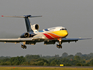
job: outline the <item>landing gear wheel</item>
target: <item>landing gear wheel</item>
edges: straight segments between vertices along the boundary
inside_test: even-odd
[[[58,47],[56,48],[62,48],[62,45],[58,45],[59,44],[55,45]]]
[[[26,49],[27,47],[25,45],[21,45],[21,48]]]

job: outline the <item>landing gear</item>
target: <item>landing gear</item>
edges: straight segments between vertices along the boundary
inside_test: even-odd
[[[62,47],[61,43],[62,45],[62,39],[60,37],[59,42],[60,43],[56,45],[58,49],[59,48],[63,48]]]
[[[55,45],[58,47],[56,48],[62,48],[62,45],[58,45],[59,44]]]
[[[27,48],[26,45],[21,45],[21,48],[26,49]]]

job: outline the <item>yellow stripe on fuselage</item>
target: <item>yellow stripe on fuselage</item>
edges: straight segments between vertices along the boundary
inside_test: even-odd
[[[51,32],[57,35],[62,37],[66,37],[68,34],[67,30],[62,30],[58,31],[53,31]]]

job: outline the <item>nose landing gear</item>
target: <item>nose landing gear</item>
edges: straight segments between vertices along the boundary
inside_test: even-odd
[[[62,39],[60,37],[59,42],[59,44],[55,45],[58,47],[56,48],[61,48],[62,50],[62,44],[61,46],[62,42]]]
[[[58,47],[56,48],[62,48],[62,45],[58,45],[59,44],[55,45]]]

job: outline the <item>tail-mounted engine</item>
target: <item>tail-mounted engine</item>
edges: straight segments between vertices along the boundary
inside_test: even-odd
[[[36,34],[29,32],[31,33],[25,32],[27,33],[24,33],[19,37],[23,38],[27,38],[35,36]]]
[[[35,25],[31,25],[31,29],[34,31],[35,30],[39,30],[39,25],[37,24],[33,24]]]
[[[30,34],[29,33],[25,33],[24,36],[25,38],[30,37]]]

